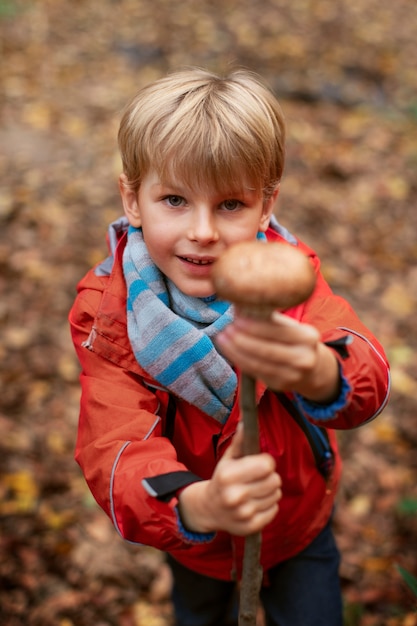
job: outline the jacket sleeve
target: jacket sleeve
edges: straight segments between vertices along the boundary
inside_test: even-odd
[[[125,539],[150,545],[165,551],[182,548],[211,539],[211,536],[189,534],[181,525],[176,506],[175,488],[198,480],[182,463],[178,462],[175,450],[168,438],[162,436],[162,415],[164,410],[156,394],[143,384],[140,376],[85,347],[95,319],[101,296],[100,290],[81,290],[69,315],[73,341],[81,366],[81,395],[79,424],[75,455],[95,499],[112,520],[117,530]],[[172,493],[165,493],[165,497],[155,497],[143,479],[168,474],[173,484]]]
[[[323,341],[335,345],[338,339],[345,337],[348,339],[344,355],[336,350],[336,355],[339,361],[344,398],[335,404],[334,411],[326,412],[325,408],[306,402],[301,402],[301,408],[307,417],[319,424],[332,428],[343,429],[355,428],[375,418],[383,409],[388,401],[390,389],[390,379],[389,366],[382,347],[370,331],[360,320],[347,301],[334,294],[318,270],[317,289],[302,310],[301,321],[314,325],[321,333]]]

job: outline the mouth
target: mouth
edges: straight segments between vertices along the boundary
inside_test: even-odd
[[[214,263],[214,259],[212,258],[206,258],[190,257],[186,257],[180,256],[179,258],[183,261],[199,266],[206,266],[210,265]]]

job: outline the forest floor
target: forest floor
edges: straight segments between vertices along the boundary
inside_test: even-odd
[[[120,168],[116,139],[120,110],[139,87],[168,72],[190,64],[222,71],[235,64],[260,72],[279,96],[288,124],[288,159],[277,211],[280,221],[321,255],[323,272],[334,290],[349,300],[386,349],[392,368],[392,397],[380,418],[360,429],[339,434],[345,469],[334,523],[343,558],[341,573],[347,626],[417,626],[417,600],[397,568],[417,576],[417,433],[416,404],[417,364],[417,176],[417,5],[409,0],[292,0],[224,0],[172,3],[167,0],[73,0],[0,0],[0,495],[0,624],[7,626],[167,626],[173,622],[169,597],[170,578],[160,552],[123,543],[93,500],[73,459],[79,400],[79,369],[69,336],[67,317],[78,281],[90,266],[106,255],[105,235],[108,223],[122,212],[116,184]]]

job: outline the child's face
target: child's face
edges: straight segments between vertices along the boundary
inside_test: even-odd
[[[206,193],[187,188],[179,181],[163,184],[152,170],[143,180],[137,194],[120,183],[120,188],[125,211],[131,225],[142,228],[144,239],[151,257],[162,273],[172,280],[184,294],[197,297],[206,297],[212,295],[214,291],[210,276],[212,264],[229,246],[238,242],[254,240],[258,231],[266,231],[279,189],[267,201],[257,192],[246,189],[242,192],[219,193],[215,191]],[[121,183],[125,180],[122,174]]]

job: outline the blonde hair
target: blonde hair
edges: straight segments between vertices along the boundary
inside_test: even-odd
[[[216,190],[239,189],[245,184],[269,197],[281,178],[284,164],[285,128],[282,111],[272,92],[252,72],[237,70],[223,78],[203,69],[191,69],[174,73],[143,88],[126,107],[122,116],[118,137],[124,172],[131,188],[137,190],[143,177],[152,169],[156,171],[162,181],[171,181],[176,178],[192,188],[207,189],[213,186]]]

